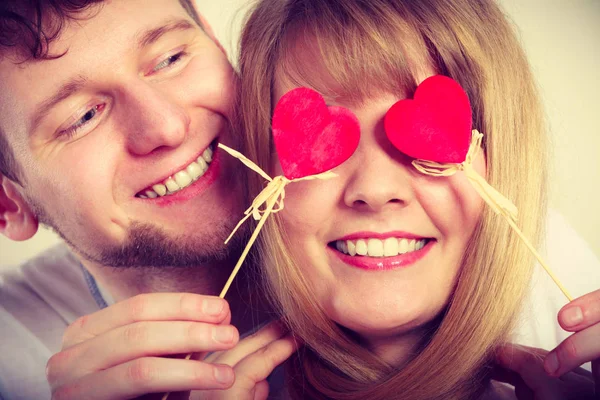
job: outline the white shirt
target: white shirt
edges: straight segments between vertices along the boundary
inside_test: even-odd
[[[81,316],[92,313],[106,306],[106,302],[92,276],[84,270],[79,262],[64,245],[59,245],[15,269],[11,269],[0,276],[0,393],[3,400],[23,399],[34,400],[47,399],[51,397],[45,377],[45,368],[49,357],[61,349],[62,336],[67,326]]]
[[[587,243],[583,240],[560,214],[551,211],[548,216],[546,241],[540,253],[553,272],[574,299],[596,290],[600,289],[600,262]],[[552,349],[571,334],[559,327],[557,320],[557,314],[560,309],[569,302],[565,296],[540,265],[537,265],[533,276],[530,297],[523,308],[519,324],[513,338],[516,343],[547,349]]]
[[[67,326],[81,316],[95,312],[112,303],[110,296],[97,285],[93,278],[63,244],[16,268],[0,275],[0,400],[32,400],[49,399],[51,395],[45,377],[45,367],[49,357],[60,350],[63,333]],[[545,260],[574,298],[600,288],[600,263],[588,246],[559,215],[550,212],[546,242]],[[514,337],[515,342],[535,347],[551,349],[569,335],[558,327],[556,320],[557,311],[568,301],[538,265],[532,284],[531,297],[524,309],[520,323]]]

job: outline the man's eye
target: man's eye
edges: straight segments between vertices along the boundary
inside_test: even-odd
[[[187,53],[183,51],[181,51],[167,58],[155,66],[152,71],[155,72],[165,69],[170,67],[178,62],[187,55]]]
[[[99,104],[94,106],[88,110],[73,124],[66,129],[60,132],[60,135],[64,135],[70,138],[76,135],[81,129],[85,127],[97,117],[105,108],[105,104]]]

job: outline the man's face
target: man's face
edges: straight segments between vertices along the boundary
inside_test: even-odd
[[[229,111],[235,78],[227,59],[218,46],[199,28],[176,0],[113,0],[91,10],[87,18],[69,23],[50,48],[50,54],[68,53],[56,60],[35,60],[18,64],[13,56],[0,59],[0,124],[23,171],[23,192],[42,221],[51,225],[84,257],[104,265],[187,265],[214,260],[224,256],[223,242],[240,212],[240,188],[234,179],[237,163],[217,150],[211,159],[209,152],[218,141],[230,143]],[[202,165],[203,156],[212,162]]]

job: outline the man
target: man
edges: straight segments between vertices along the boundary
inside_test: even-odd
[[[79,374],[92,376],[91,382],[104,383],[93,372],[142,374],[150,368],[157,373],[156,390],[170,390],[169,371],[197,374],[196,388],[220,388],[230,386],[234,378],[230,367],[148,356],[152,355],[220,350],[235,346],[238,338],[227,303],[214,297],[173,294],[139,295],[154,292],[218,294],[230,273],[237,254],[237,245],[227,249],[223,243],[242,213],[240,163],[215,149],[218,142],[235,145],[230,126],[232,96],[236,79],[228,60],[206,24],[198,18],[189,2],[183,0],[41,1],[3,2],[0,6],[0,141],[1,152],[0,231],[13,240],[26,240],[36,232],[39,223],[47,224],[60,234],[68,246],[52,250],[0,280],[0,324],[2,332],[0,371],[0,397],[38,399],[51,397],[44,371],[48,358],[60,350],[64,329],[71,323],[61,347],[74,349],[66,356],[78,359]],[[239,302],[248,295],[235,286],[228,297],[236,327],[246,330],[255,314],[237,312]],[[65,377],[63,352],[50,361],[48,378],[55,391],[64,386],[55,376]],[[91,339],[106,340],[106,351],[119,359],[89,352]],[[76,319],[124,299],[105,314]],[[112,346],[114,342],[128,344],[123,350]],[[112,386],[104,385],[103,390],[118,389],[118,380]],[[145,358],[145,363],[126,362]],[[166,319],[179,321],[165,326]]]

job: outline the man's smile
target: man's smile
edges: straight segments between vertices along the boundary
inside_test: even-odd
[[[179,171],[164,179],[148,187],[136,194],[136,197],[143,199],[153,199],[168,196],[174,194],[187,187],[202,177],[208,170],[213,159],[214,147],[214,141],[193,161]]]

